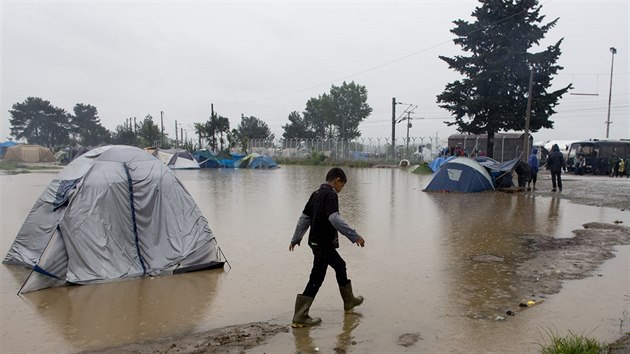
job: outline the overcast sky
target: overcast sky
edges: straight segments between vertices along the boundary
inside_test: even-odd
[[[0,142],[8,139],[10,106],[31,96],[40,97],[70,112],[77,102],[97,107],[102,124],[111,131],[131,116],[140,120],[150,113],[158,124],[163,110],[165,130],[173,139],[176,120],[191,139],[194,135],[193,123],[207,121],[212,103],[217,113],[229,118],[231,129],[239,124],[241,115],[254,116],[266,122],[277,138],[281,137],[290,112],[303,111],[308,100],[329,91],[331,86],[351,81],[366,86],[373,113],[360,126],[363,137],[391,137],[392,96],[401,102],[418,106],[410,133],[412,137],[438,136],[443,140],[456,131],[443,123],[450,115],[436,105],[436,97],[449,82],[459,78],[438,56],[459,54],[459,47],[452,43],[452,21],[459,19],[471,20],[470,14],[479,3],[472,0],[354,1],[2,1],[2,89]],[[565,95],[552,118],[555,128],[534,132],[534,140],[604,138],[606,131],[612,54],[609,47],[616,47],[612,90],[610,138],[630,138],[628,0],[549,0],[540,2],[546,23],[559,16],[559,22],[546,36],[543,47],[564,38],[560,63],[565,69],[554,80],[557,89],[572,82],[576,88],[571,92],[590,95]],[[406,136],[405,124],[397,124],[396,137]],[[399,105],[399,114],[407,106]]]

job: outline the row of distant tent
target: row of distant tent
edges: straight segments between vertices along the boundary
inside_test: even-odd
[[[192,154],[186,150],[180,149],[145,148],[146,151],[156,157],[161,161],[172,169],[188,169],[211,168],[239,168],[270,169],[277,168],[278,164],[270,157],[255,153],[251,153],[247,155],[241,154],[232,154],[225,152],[221,152],[217,155],[213,154],[207,150],[196,150]]]
[[[268,169],[277,168],[278,164],[271,157],[255,153],[251,153],[247,155],[228,153],[224,151],[220,152],[216,155],[207,150],[203,149],[204,150],[197,150],[193,152],[193,157],[198,163],[200,168],[243,168]]]
[[[226,168],[241,168],[270,169],[278,167],[278,164],[270,157],[252,153],[247,155],[241,154],[232,154],[225,152],[221,152],[217,155],[213,154],[207,150],[197,150],[192,154],[185,150],[181,149],[144,148],[146,152],[150,153],[172,169]],[[75,147],[61,150],[55,155],[47,148],[37,145],[18,144],[14,142],[9,141],[0,143],[0,157],[3,161],[26,162],[30,163],[37,162],[51,162],[64,160],[68,162],[88,151],[89,149],[78,145]]]

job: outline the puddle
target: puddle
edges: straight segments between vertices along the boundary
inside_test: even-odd
[[[630,305],[628,246],[617,247],[620,257],[605,262],[594,277],[567,282],[561,293],[545,298],[545,303],[508,318],[504,304],[519,304],[521,293],[518,284],[517,260],[524,254],[523,237],[551,236],[569,237],[586,222],[613,223],[616,219],[630,226],[630,212],[617,209],[579,205],[562,198],[533,194],[478,193],[474,194],[422,193],[431,176],[414,175],[398,169],[347,169],[349,182],[339,196],[341,214],[366,240],[366,248],[356,247],[343,238],[339,251],[346,261],[355,292],[367,298],[354,316],[344,315],[332,269],[311,308],[311,314],[322,318],[323,326],[279,334],[252,352],[307,352],[316,347],[323,352],[335,352],[335,348],[350,352],[462,352],[479,351],[538,352],[532,333],[550,323],[562,331],[581,323],[580,328],[598,328],[595,334],[603,339],[612,340],[620,324],[614,320]],[[4,352],[74,352],[258,321],[289,324],[296,294],[304,289],[312,261],[309,247],[301,246],[291,253],[287,249],[296,222],[310,193],[321,183],[328,168],[316,166],[285,166],[273,171],[239,170],[177,171],[179,177],[200,206],[232,268],[228,270],[139,279],[114,283],[43,290],[20,297],[15,295],[27,273],[18,268],[0,265],[2,306],[1,337]],[[0,175],[1,196],[0,245],[3,258],[32,205],[54,174]],[[581,302],[599,300],[572,296],[576,294],[607,294],[598,311],[583,311]],[[611,279],[626,279],[625,288],[607,281]],[[494,314],[507,316],[506,321],[493,321]]]

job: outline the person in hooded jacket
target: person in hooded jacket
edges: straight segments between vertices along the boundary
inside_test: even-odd
[[[539,161],[537,156],[538,150],[537,148],[533,148],[532,152],[529,156],[528,159],[528,163],[531,169],[531,178],[527,183],[527,191],[531,190],[531,185],[533,182],[533,190],[536,190],[537,174],[539,170]]]
[[[562,192],[562,187],[561,174],[563,169],[566,169],[566,162],[562,153],[561,153],[557,144],[554,144],[552,147],[551,152],[547,159],[547,168],[551,171],[552,187],[552,192],[556,192],[558,188]]]

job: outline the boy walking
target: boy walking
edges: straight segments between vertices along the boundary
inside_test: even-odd
[[[364,247],[365,241],[339,214],[338,193],[342,190],[347,181],[346,173],[340,168],[335,167],[329,170],[326,176],[326,183],[322,184],[316,191],[312,193],[297,223],[295,231],[288,249],[292,252],[297,244],[299,246],[306,231],[310,226],[308,241],[314,256],[313,265],[307,285],[303,293],[297,295],[292,323],[292,327],[314,326],[322,322],[320,318],[311,318],[308,313],[314,299],[325,278],[327,267],[331,267],[335,270],[336,278],[344,304],[344,309],[347,313],[357,306],[361,305],[364,299],[362,296],[354,297],[351,282],[347,277],[346,264],[336,250],[339,246],[338,231],[358,246]]]

